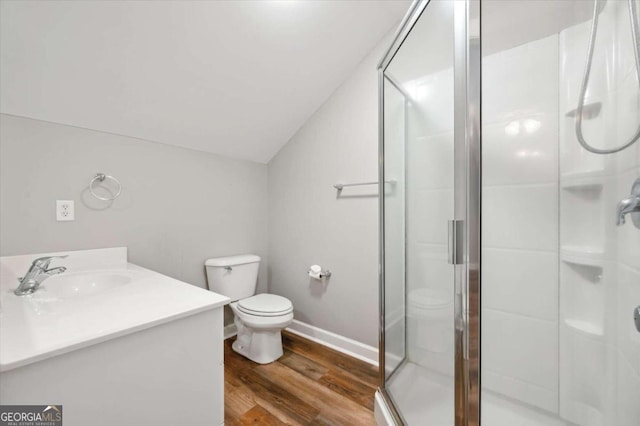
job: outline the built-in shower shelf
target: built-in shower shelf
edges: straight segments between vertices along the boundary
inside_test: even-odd
[[[564,321],[567,327],[571,329],[579,332],[592,338],[601,338],[604,336],[604,332],[603,327],[597,324],[580,319],[566,318]]]
[[[585,188],[592,189],[598,189],[603,187],[605,170],[603,169],[595,169],[593,170],[581,171],[561,173],[560,178],[560,184],[561,188],[570,190],[575,189],[581,189]]]
[[[602,175],[585,174],[581,173],[579,174],[573,174],[569,177],[563,177],[560,183],[561,188],[569,190],[582,189],[588,188],[589,189],[598,189],[602,187],[604,180]]]
[[[563,181],[586,179],[586,178],[603,177],[606,173],[605,168],[594,168],[596,169],[573,171],[567,171],[560,174],[560,180]]]
[[[604,262],[603,258],[605,253],[601,250],[593,247],[583,246],[562,246],[560,253],[562,261],[566,263],[598,267],[602,268]]]

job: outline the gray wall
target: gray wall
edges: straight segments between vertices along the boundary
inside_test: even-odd
[[[269,291],[291,298],[298,320],[377,347],[378,279],[378,202],[376,186],[345,189],[339,198],[333,186],[336,182],[356,182],[377,180],[377,86],[376,63],[391,39],[386,37],[268,165],[241,161],[127,137],[0,114],[0,255],[119,246],[129,246],[129,261],[204,288],[207,284],[202,261],[209,257],[240,253],[255,253],[263,257],[258,292],[267,291],[267,257]],[[124,189],[120,198],[111,204],[94,200],[86,188],[95,172],[111,173],[122,181]],[[55,199],[73,199],[76,203],[76,222],[55,222]],[[306,271],[313,262],[330,269],[334,274],[326,286],[309,280]]]
[[[269,164],[269,291],[293,300],[295,319],[373,346],[377,346],[378,314],[378,208],[377,186],[344,189],[340,198],[333,186],[337,182],[357,182],[376,181],[378,176],[377,83],[376,64],[391,39],[387,38],[360,64],[350,77],[306,123]],[[310,264],[318,264],[331,270],[333,275],[326,285],[310,280],[306,273]]]
[[[267,208],[267,166],[131,138],[2,114],[0,121],[0,255],[10,255],[119,246],[128,246],[131,262],[201,287],[207,287],[203,263],[206,258],[241,253],[254,253],[263,257],[258,291],[266,290]],[[112,174],[122,182],[123,194],[111,204],[94,199],[87,191],[88,182],[97,171]],[[75,222],[59,222],[55,219],[55,199],[75,199]]]

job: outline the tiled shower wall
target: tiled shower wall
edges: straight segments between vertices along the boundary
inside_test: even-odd
[[[640,412],[637,396],[640,392],[640,335],[633,326],[632,309],[640,303],[640,232],[630,222],[619,228],[615,223],[615,204],[629,195],[631,185],[640,175],[640,143],[619,153],[607,155],[592,154],[581,148],[575,136],[574,117],[585,59],[590,25],[587,21],[549,37],[483,58],[483,342],[483,388],[543,409],[575,424],[636,425]],[[611,2],[602,14],[586,105],[600,103],[601,111],[584,121],[585,137],[599,148],[619,145],[634,133],[640,121],[640,99],[625,2]]]
[[[554,35],[485,57],[483,61],[483,189],[482,234],[483,256],[482,339],[483,387],[553,412],[558,410],[558,120],[558,37]]]
[[[560,99],[560,260],[560,417],[578,424],[636,425],[640,416],[640,334],[635,330],[632,319],[633,308],[640,303],[640,231],[628,220],[624,226],[616,226],[615,209],[617,202],[629,196],[632,183],[640,177],[640,143],[614,154],[592,154],[581,148],[575,136],[574,119],[566,115],[576,108],[587,47],[590,25],[589,21],[564,30],[560,36],[560,81],[562,89]],[[584,139],[597,148],[614,148],[629,140],[640,124],[640,93],[635,68],[626,2],[610,2],[601,15],[592,68],[585,104],[589,106],[600,105],[600,110],[583,121]]]

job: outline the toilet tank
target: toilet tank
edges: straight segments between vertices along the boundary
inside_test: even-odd
[[[208,285],[210,290],[228,297],[233,301],[249,297],[255,294],[256,289],[260,257],[256,255],[246,254],[248,255],[240,255],[207,259],[205,263]]]

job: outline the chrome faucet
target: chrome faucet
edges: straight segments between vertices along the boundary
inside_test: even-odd
[[[627,198],[620,201],[617,205],[617,225],[620,226],[626,223],[625,215],[631,213],[640,213],[640,196],[635,196],[633,197]]]
[[[617,204],[616,213],[616,222],[619,227],[626,223],[625,215],[630,214],[635,225],[640,228],[640,177],[634,183],[632,188],[630,197],[623,199]]]
[[[63,256],[51,256],[39,258],[34,260],[26,275],[17,279],[20,283],[18,287],[14,292],[17,295],[21,296],[31,294],[36,291],[44,280],[53,275],[61,274],[66,271],[66,267],[57,267],[48,269],[51,261],[56,258],[66,258],[67,254]]]

